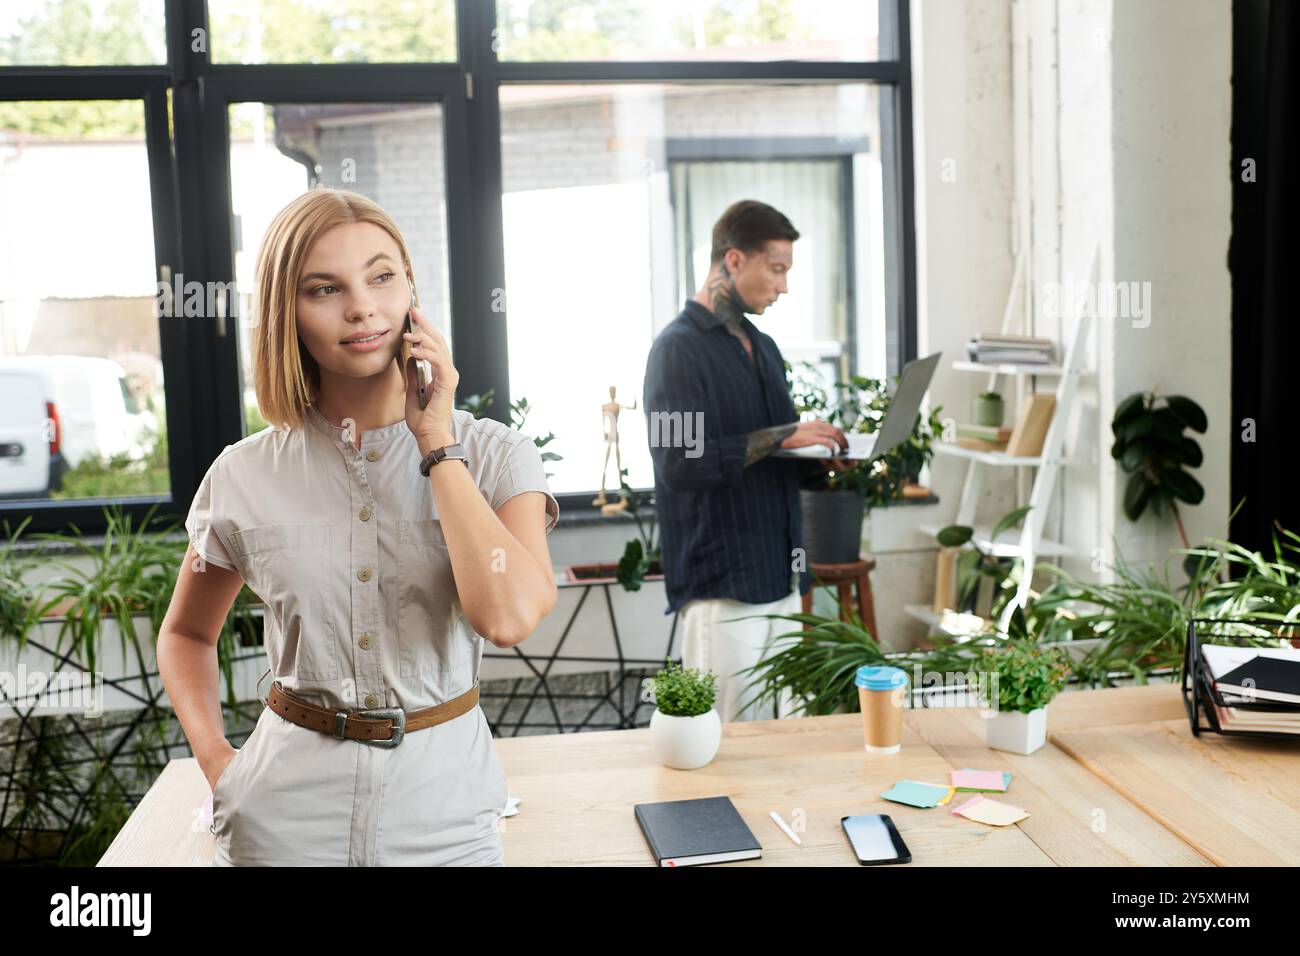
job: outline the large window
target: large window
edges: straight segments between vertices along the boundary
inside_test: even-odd
[[[826,366],[827,374],[882,373],[886,366],[882,178],[877,90],[867,84],[593,85],[506,85],[501,88],[503,204],[511,391],[535,408],[528,424],[555,436],[564,459],[549,466],[555,492],[584,494],[598,485],[605,444],[600,408],[613,386],[622,405],[640,404],[646,355],[653,340],[707,275],[713,224],[732,201],[756,197],[783,211],[800,231],[787,295],[759,320],[788,360]],[[630,410],[619,422],[621,456],[634,488],[653,484],[643,412]],[[562,349],[567,374],[555,375],[555,359]]]
[[[231,197],[235,244],[235,273],[241,313],[248,316],[255,282],[255,262],[262,238],[274,214],[300,193],[317,185],[354,191],[373,199],[392,215],[406,240],[421,308],[455,348],[450,321],[450,286],[447,260],[446,189],[443,158],[444,126],[440,103],[305,103],[271,104],[244,101],[229,106]],[[239,349],[248,421],[259,428],[253,380],[250,319],[241,323]]]
[[[713,220],[735,198],[760,198],[783,210],[800,230],[788,296],[759,321],[790,360],[818,363],[830,374],[892,374],[913,354],[909,105],[905,6],[887,0],[218,0],[8,0],[0,13],[0,519],[34,518],[27,530],[103,530],[102,506],[114,502],[135,518],[157,503],[172,517],[184,515],[199,479],[221,449],[259,428],[249,348],[254,263],[270,216],[297,194],[319,184],[353,189],[375,199],[395,217],[410,244],[422,303],[448,336],[461,379],[458,397],[509,423],[513,404],[527,398],[529,434],[554,433],[551,481],[568,515],[588,510],[605,453],[600,409],[614,386],[620,403],[639,406],[620,419],[622,458],[636,487],[652,483],[641,405],[646,350],[703,278]]]
[[[875,60],[879,54],[879,15],[876,0],[630,0],[502,0],[498,5],[497,52],[504,61],[588,60],[674,60],[690,57],[723,60]]]

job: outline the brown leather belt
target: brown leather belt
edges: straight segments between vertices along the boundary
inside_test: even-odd
[[[297,725],[342,739],[351,739],[388,748],[398,747],[406,733],[424,729],[452,719],[473,709],[478,703],[478,682],[466,693],[441,704],[409,713],[399,708],[382,708],[350,712],[332,710],[307,702],[283,688],[278,681],[274,681],[268,699],[268,706],[281,716]]]

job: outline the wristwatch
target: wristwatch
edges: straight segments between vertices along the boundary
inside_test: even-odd
[[[447,459],[459,459],[468,467],[467,455],[463,446],[459,442],[433,449],[423,458],[419,466],[421,474],[427,477],[431,468],[436,464]]]

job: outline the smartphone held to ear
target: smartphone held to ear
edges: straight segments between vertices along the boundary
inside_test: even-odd
[[[403,339],[401,355],[403,375],[407,375],[406,370],[414,361],[416,372],[416,383],[418,403],[421,409],[427,407],[432,387],[432,369],[430,361],[412,358],[410,341]],[[404,331],[413,333],[417,331],[412,315],[408,309]],[[414,282],[408,277],[411,293],[411,308],[419,307]]]

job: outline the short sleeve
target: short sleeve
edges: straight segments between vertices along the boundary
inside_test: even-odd
[[[222,523],[223,490],[218,469],[220,462],[219,458],[210,467],[201,482],[192,502],[185,524],[190,542],[197,554],[205,561],[233,571],[239,571],[221,534],[215,525]]]
[[[545,495],[546,531],[548,535],[558,522],[559,510],[558,503],[549,488],[539,450],[533,439],[526,437],[509,445],[506,457],[499,470],[491,496],[491,506],[495,512],[510,498],[527,491],[540,491]]]

